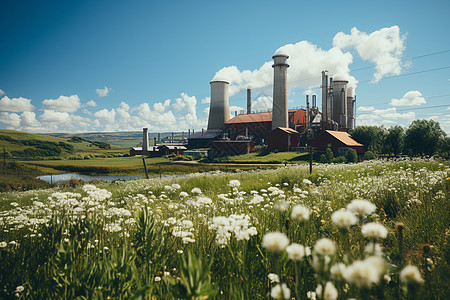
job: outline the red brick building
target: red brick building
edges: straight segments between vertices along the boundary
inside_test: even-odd
[[[291,148],[295,147],[299,147],[300,143],[300,133],[290,128],[285,128],[279,127],[268,134],[268,146],[269,150],[274,151],[276,150],[281,151],[287,151]]]
[[[225,123],[225,128],[224,132],[227,133],[230,139],[235,139],[239,136],[245,136],[248,134],[257,144],[261,143],[263,139],[267,142],[268,135],[271,130],[272,122],[272,112],[266,112],[262,113],[246,114],[236,116]],[[288,118],[289,128],[300,131],[304,129],[306,111],[303,109],[292,109],[288,111]]]

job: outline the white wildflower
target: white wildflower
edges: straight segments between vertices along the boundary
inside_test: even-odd
[[[331,278],[335,279],[336,280],[342,280],[344,279],[343,275],[345,272],[346,266],[342,263],[336,263],[330,268],[330,272]]]
[[[347,205],[347,209],[348,209],[356,213],[361,217],[363,218],[375,212],[376,208],[374,204],[367,200],[359,199],[354,199]]]
[[[307,179],[303,179],[303,183],[309,185],[313,184],[312,183],[311,181]]]
[[[200,188],[195,187],[195,189],[194,187],[191,191],[191,194],[198,195],[202,194],[202,192]]]
[[[400,280],[405,283],[409,284],[413,283],[417,283],[420,284],[424,282],[419,270],[416,266],[411,265],[407,265],[400,273]]]
[[[233,187],[239,187],[240,185],[240,184],[239,180],[230,180],[228,184],[228,186]]]
[[[289,240],[285,234],[278,232],[269,232],[263,237],[262,246],[270,251],[275,252],[282,252],[289,244]]]
[[[271,283],[277,283],[281,282],[279,280],[279,276],[277,274],[271,273],[267,275],[269,276],[268,277]]]
[[[333,241],[327,238],[322,238],[315,243],[314,249],[318,254],[323,255],[334,255],[336,251],[336,247]]]
[[[344,210],[340,210],[335,212],[334,212],[331,217],[333,223],[340,228],[345,229],[349,229],[351,226],[356,224],[358,220],[354,213],[351,211]]]
[[[338,292],[332,282],[328,281],[325,286],[325,290],[323,291],[322,290],[322,286],[323,285],[319,284],[316,290],[316,294],[318,295],[322,295],[323,292],[323,296],[324,297],[320,299],[327,300],[333,300],[337,299],[338,295]]]
[[[299,244],[293,243],[286,248],[286,251],[288,254],[289,259],[296,261],[298,261],[302,259],[305,255],[305,247]]]
[[[283,284],[279,284],[273,287],[271,291],[271,297],[275,299],[289,299],[290,297],[290,290],[284,282]]]
[[[291,217],[294,219],[296,219],[302,222],[310,220],[309,219],[310,212],[309,209],[301,205],[297,205],[293,207]]]
[[[388,231],[384,226],[378,223],[369,223],[362,226],[361,229],[363,236],[368,237],[385,239],[387,237]]]

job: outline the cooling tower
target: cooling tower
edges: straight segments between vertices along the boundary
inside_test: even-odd
[[[333,103],[332,108],[333,106],[332,118],[335,122],[339,123],[339,128],[343,129],[347,127],[347,87],[348,81],[344,80],[334,80],[332,85],[333,89]]]
[[[211,93],[210,108],[208,124],[207,130],[223,130],[225,127],[225,123],[230,119],[229,104],[228,89],[229,83],[225,81],[210,81],[211,89]]]
[[[285,62],[290,56],[283,54],[278,54],[271,57],[274,59],[274,63],[272,66],[274,70],[273,102],[272,121],[272,130],[273,130],[279,127],[287,128],[288,126],[287,86],[287,68],[290,66]]]
[[[143,137],[142,150],[142,154],[144,155],[148,154],[148,148],[149,144],[148,137],[148,128],[143,128]]]

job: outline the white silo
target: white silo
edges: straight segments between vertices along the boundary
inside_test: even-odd
[[[272,66],[274,70],[273,102],[272,119],[272,130],[273,130],[279,127],[288,128],[288,109],[287,100],[288,102],[287,93],[287,68],[290,66],[285,62],[290,56],[283,54],[277,54],[272,57],[274,59],[274,63]]]
[[[225,124],[230,118],[228,89],[229,83],[225,81],[210,81],[211,89],[211,95],[209,117],[207,130],[222,130],[225,128]]]
[[[148,128],[143,128],[143,137],[142,150],[142,154],[144,155],[148,154],[148,148],[149,144],[148,137]]]
[[[332,104],[333,109],[332,116],[333,120],[339,124],[340,129],[347,129],[347,87],[348,81],[344,80],[333,80],[332,86],[333,88],[333,106]]]

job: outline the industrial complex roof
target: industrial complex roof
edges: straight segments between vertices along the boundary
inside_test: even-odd
[[[257,113],[247,114],[237,115],[225,123],[227,124],[248,123],[261,122],[271,122],[272,120],[272,112],[264,112],[262,113]],[[297,111],[299,109],[291,109],[287,112],[289,113],[293,113]]]
[[[326,132],[330,134],[336,138],[341,141],[348,146],[364,146],[353,139],[351,137],[347,132],[341,131],[336,131],[326,130]]]
[[[275,130],[281,130],[289,134],[299,134],[296,130],[289,128],[279,127]]]

